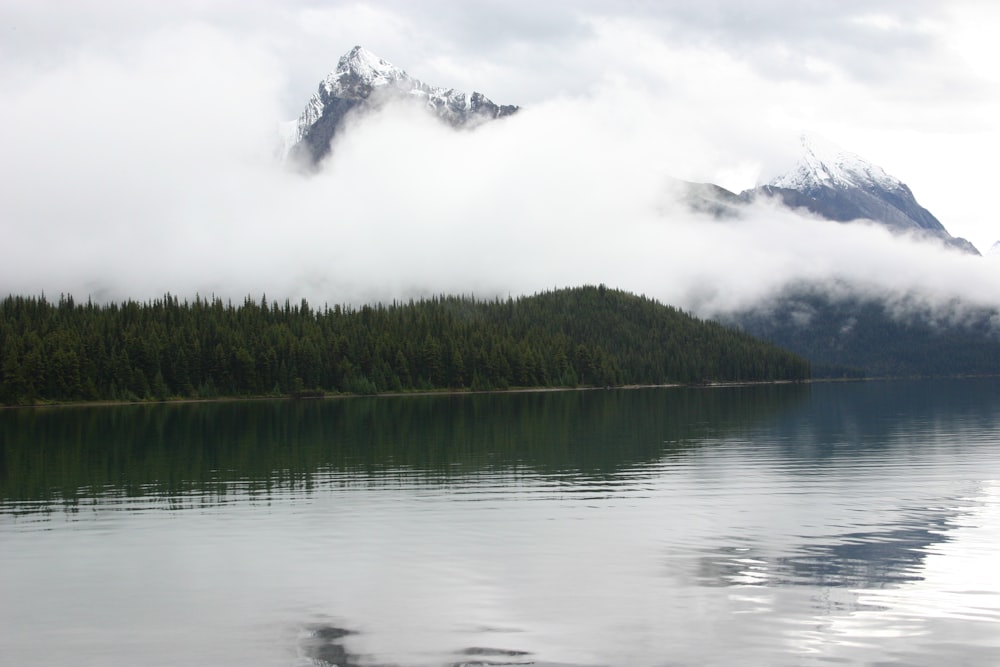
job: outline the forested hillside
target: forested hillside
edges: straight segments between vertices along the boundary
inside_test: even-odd
[[[934,310],[916,300],[890,303],[875,297],[849,293],[834,297],[820,286],[802,286],[759,308],[730,316],[731,322],[749,333],[802,355],[810,360],[814,377],[934,377],[968,375],[995,375],[1000,373],[1000,331],[996,324],[1000,315],[995,309],[973,306],[959,302]]]
[[[485,301],[451,296],[386,305],[313,309],[305,301],[295,304],[248,300],[236,305],[216,299],[185,301],[169,295],[155,301],[100,305],[63,296],[55,304],[42,297],[9,296],[0,303],[0,401],[6,404],[83,400],[129,400],[298,394],[329,392],[364,393],[413,390],[596,386],[679,382],[800,380],[809,377],[809,364],[801,358],[718,323],[701,321],[655,301],[601,286],[561,290],[515,299]]]

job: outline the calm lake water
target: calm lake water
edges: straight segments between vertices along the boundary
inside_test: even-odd
[[[45,409],[0,411],[0,662],[4,665],[153,665],[233,666],[534,664],[539,665],[1000,665],[1000,380],[967,380],[648,390]]]

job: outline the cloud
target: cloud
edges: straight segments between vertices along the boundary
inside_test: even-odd
[[[879,227],[822,222],[762,203],[737,220],[719,221],[694,214],[670,196],[670,178],[711,181],[739,190],[788,156],[787,145],[813,113],[800,105],[837,106],[837,94],[863,92],[860,82],[827,91],[808,77],[776,80],[768,68],[739,54],[753,45],[727,49],[694,37],[737,29],[692,9],[651,15],[648,26],[629,13],[609,17],[585,3],[570,21],[552,10],[528,31],[525,7],[491,6],[508,37],[484,42],[480,52],[467,46],[470,16],[454,16],[424,33],[429,17],[398,5],[294,5],[283,11],[252,3],[238,26],[226,25],[218,5],[153,22],[108,4],[102,17],[117,17],[134,31],[115,32],[105,45],[82,30],[63,54],[7,65],[10,83],[0,96],[1,206],[4,242],[0,292],[89,295],[100,300],[217,294],[238,300],[247,295],[325,303],[358,303],[448,292],[503,296],[601,282],[706,314],[743,305],[800,281],[848,278],[876,292],[918,292],[937,304],[959,294],[983,304],[996,302],[997,270],[988,260],[963,257],[928,244],[892,237]],[[519,115],[469,131],[454,131],[409,108],[393,108],[353,121],[319,174],[304,178],[274,161],[277,121],[297,113],[316,81],[355,40],[345,36],[353,30],[380,37],[410,74],[434,83],[481,90],[501,102],[522,102],[514,93],[519,71],[536,94]],[[288,102],[302,61],[314,72],[290,115]],[[684,43],[670,42],[658,31],[686,24],[693,29]],[[540,53],[555,56],[536,71],[526,64]],[[559,53],[535,40],[558,33]],[[412,36],[417,64],[401,61]],[[319,58],[315,39],[334,32]],[[781,31],[806,20],[796,9]],[[565,86],[552,85],[576,65]],[[826,28],[810,26],[820,43]]]

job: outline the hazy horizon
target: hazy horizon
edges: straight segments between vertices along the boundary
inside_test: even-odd
[[[791,2],[746,9],[680,2],[617,10],[598,3],[542,8],[516,3],[443,12],[388,1],[379,3],[249,4],[243,13],[226,1],[140,12],[118,3],[94,2],[78,21],[52,26],[44,20],[53,10],[17,4],[0,10],[16,37],[1,48],[0,128],[5,146],[0,200],[6,251],[0,272],[0,292],[109,300],[207,296],[356,304],[437,294],[526,295],[554,288],[603,283],[703,314],[741,307],[802,281],[851,283],[870,293],[946,304],[958,297],[977,305],[1000,305],[1000,263],[890,234],[879,226],[821,221],[761,202],[740,219],[720,221],[691,212],[671,195],[671,179],[713,182],[738,192],[791,162],[799,132],[811,129],[901,178],[953,235],[969,237],[984,253],[991,242],[989,148],[1000,146],[1000,125],[989,116],[997,104],[996,76],[968,58],[976,27],[991,11],[971,4],[967,16],[927,3],[847,3],[806,10]],[[432,85],[480,91],[498,103],[522,105],[518,115],[459,133],[407,108],[391,108],[351,121],[318,174],[303,177],[276,161],[279,122],[296,117],[321,78],[357,42]]]

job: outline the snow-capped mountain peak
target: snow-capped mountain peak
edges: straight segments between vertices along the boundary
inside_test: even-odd
[[[873,187],[889,191],[896,190],[903,186],[902,182],[886,173],[883,169],[865,160],[856,154],[845,151],[817,134],[803,133],[800,138],[802,153],[800,159],[792,169],[767,184],[773,187],[803,191],[819,187],[840,189],[849,188],[869,189]]]
[[[324,79],[320,86],[330,95],[351,98],[367,98],[374,88],[400,83],[410,84],[414,81],[406,72],[374,54],[361,46],[355,46],[352,50],[340,58],[337,68]]]
[[[469,98],[462,92],[451,89],[432,87],[410,76],[402,69],[383,59],[361,46],[356,46],[339,59],[337,68],[322,80],[297,120],[290,122],[281,130],[285,156],[307,157],[307,162],[315,165],[329,152],[331,140],[345,115],[353,110],[377,107],[384,103],[403,100],[420,104],[427,110],[453,126],[474,126],[481,122],[513,114],[519,108],[511,105],[498,105],[476,91]]]
[[[936,238],[961,251],[978,255],[978,251],[965,239],[952,237],[939,220],[917,202],[908,186],[879,167],[853,153],[848,152],[814,134],[804,134],[800,136],[801,150],[800,157],[793,167],[782,175],[741,195],[746,200],[761,194],[775,198],[790,208],[805,209],[818,216],[836,221],[870,220],[881,224],[894,231]]]

